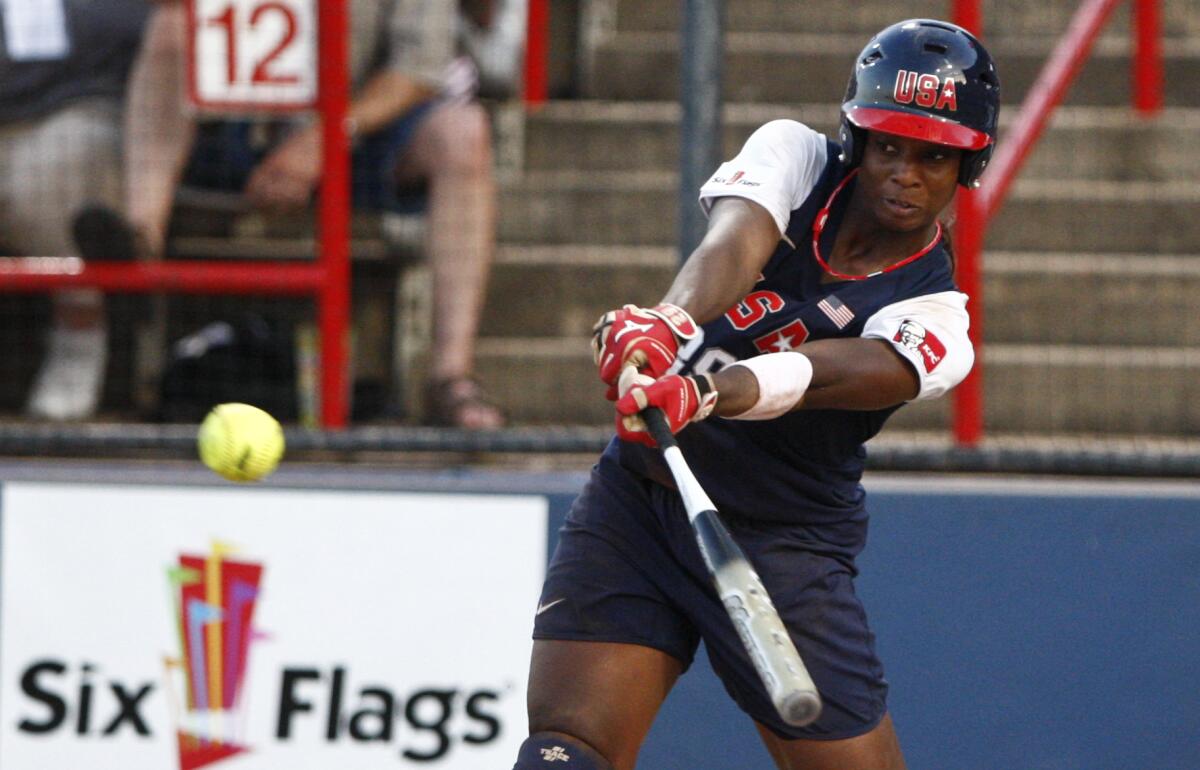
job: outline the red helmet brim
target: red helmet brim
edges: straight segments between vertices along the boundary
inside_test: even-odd
[[[978,151],[990,145],[993,140],[987,134],[954,122],[927,115],[874,107],[851,106],[846,114],[851,123],[860,128],[916,139],[969,151]]]

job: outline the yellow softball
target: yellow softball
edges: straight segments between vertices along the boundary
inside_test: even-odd
[[[285,444],[282,428],[277,420],[262,409],[243,403],[224,403],[213,408],[202,423],[198,435],[198,449],[201,460],[213,471],[225,478],[237,482],[256,481],[271,473],[277,466],[284,452]]]

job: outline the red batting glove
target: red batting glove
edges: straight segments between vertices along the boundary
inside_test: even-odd
[[[672,434],[677,433],[687,424],[705,419],[715,408],[718,395],[708,374],[698,377],[670,375],[648,384],[637,382],[616,402],[618,436],[623,440],[640,443],[652,447],[656,446],[640,413],[647,408],[654,407],[661,409],[665,415]]]
[[[606,396],[610,401],[618,398],[616,384],[622,370],[630,364],[655,379],[665,374],[676,358],[680,340],[690,340],[698,334],[696,324],[684,310],[674,305],[661,304],[653,308],[640,308],[631,304],[604,314],[594,326],[592,344],[594,359],[600,370],[600,377],[609,387]]]

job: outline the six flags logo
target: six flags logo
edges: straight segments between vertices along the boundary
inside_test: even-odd
[[[221,543],[215,543],[209,557],[181,555],[178,564],[168,569],[179,641],[179,658],[166,657],[168,689],[178,742],[180,770],[193,770],[247,750],[242,695],[251,643],[261,637],[252,624],[263,569],[261,565],[224,558],[232,549]],[[182,677],[182,687],[177,689],[169,683]],[[182,703],[176,697],[182,691]]]
[[[176,737],[180,770],[194,770],[249,751],[245,692],[251,644],[267,637],[253,624],[264,569],[261,564],[228,558],[233,549],[217,541],[208,556],[182,555],[167,569],[179,654],[162,658],[166,669],[165,691]],[[361,744],[401,741],[400,757],[421,764],[445,757],[455,745],[480,746],[494,742],[502,733],[502,722],[493,709],[510,688],[469,688],[452,684],[404,692],[376,683],[352,688],[349,669],[340,665],[324,669],[309,665],[285,666],[280,673],[273,738],[280,744],[297,739],[294,733],[320,725],[325,743],[348,741]],[[102,666],[88,661],[73,667],[68,661],[46,656],[29,662],[20,673],[19,688],[27,701],[20,707],[16,730],[27,735],[81,739],[129,735],[153,739],[152,716],[148,703],[158,688],[154,680],[132,684],[114,679],[101,680]]]

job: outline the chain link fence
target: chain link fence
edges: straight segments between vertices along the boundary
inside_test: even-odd
[[[551,2],[550,103],[528,112],[508,95],[486,101],[495,212],[429,221],[429,189],[383,175],[407,194],[393,206],[356,205],[352,231],[352,430],[338,436],[316,432],[315,306],[307,299],[111,293],[103,302],[106,338],[76,336],[75,352],[104,353],[103,376],[78,381],[94,391],[94,408],[66,417],[30,407],[43,363],[56,352],[54,330],[70,324],[60,295],[1,293],[0,450],[12,454],[183,451],[190,424],[214,400],[259,400],[287,421],[292,446],[310,452],[445,452],[476,461],[490,453],[590,452],[604,444],[611,417],[586,344],[594,318],[616,304],[657,302],[676,269],[679,213],[681,10],[672,0],[588,0],[582,3]],[[985,442],[969,451],[949,441],[950,399],[903,409],[874,444],[875,467],[1190,474],[1197,468],[1199,327],[1190,299],[1199,283],[1200,117],[1200,25],[1183,0],[1163,0],[1165,108],[1156,119],[1140,118],[1130,107],[1131,12],[1124,3],[1117,10],[988,231],[983,265],[985,314]],[[872,32],[904,17],[948,17],[946,2],[740,0],[725,3],[721,154],[730,158],[753,129],[772,118],[791,117],[832,135],[852,58]],[[290,134],[285,120],[201,126],[160,250],[170,259],[300,261],[312,259],[316,234],[311,209],[283,215],[248,205],[229,169],[240,152],[269,152]],[[63,171],[71,156],[94,156],[81,129],[56,128],[64,132],[4,174],[34,191],[25,202],[59,224],[56,244],[5,250],[14,256],[63,257],[113,252],[125,243],[120,229],[77,227],[91,204],[128,214],[119,178],[103,196],[102,176],[89,171],[82,200],[65,201],[50,183],[77,178]],[[1073,4],[998,0],[983,5],[984,38],[998,63],[1004,91],[1001,139],[1075,9]],[[445,351],[447,326],[479,315],[467,368],[508,419],[503,431],[431,430],[429,383],[455,374]],[[118,137],[103,139],[119,171],[124,80],[73,106],[98,103]],[[490,248],[482,301],[461,278],[475,269],[463,243]],[[18,116],[0,125],[0,145],[48,120]],[[128,32],[123,76],[134,70],[145,25]],[[430,227],[453,236],[431,254]],[[375,171],[396,169],[395,158],[371,156]],[[187,109],[165,97],[155,112]],[[147,258],[136,238],[129,258]]]

